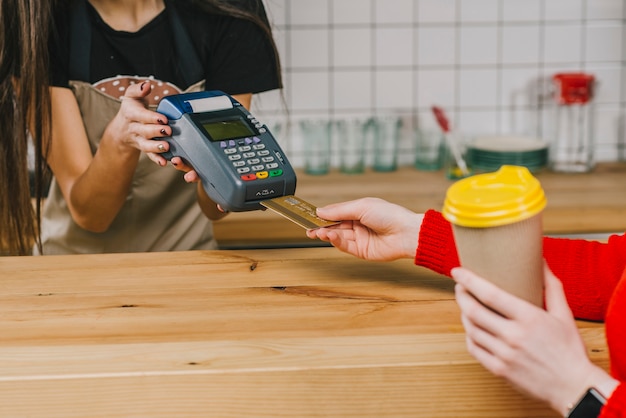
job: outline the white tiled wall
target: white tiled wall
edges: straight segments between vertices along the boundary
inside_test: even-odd
[[[538,87],[552,74],[562,71],[583,71],[595,74],[600,82],[595,100],[597,156],[599,160],[616,160],[624,157],[624,109],[626,102],[625,0],[265,0],[283,64],[284,91],[264,93],[255,101],[253,111],[268,123],[291,121],[290,128],[281,130],[278,136],[294,165],[302,165],[302,146],[296,122],[301,119],[329,118],[334,119],[392,113],[400,115],[406,123],[401,145],[401,162],[411,164],[412,132],[416,125],[426,130],[437,128],[429,107],[436,104],[448,111],[454,130],[470,133],[513,133],[541,135],[542,123],[538,116]]]

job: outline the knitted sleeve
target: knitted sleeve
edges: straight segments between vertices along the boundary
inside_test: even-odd
[[[614,391],[602,409],[599,418],[626,418],[626,384],[620,383],[618,387]]]
[[[451,226],[449,222],[444,219],[440,212],[430,210],[425,213],[420,230],[418,241],[418,245],[415,260],[415,264],[428,268],[436,272],[450,277],[450,270],[460,265],[459,259],[455,245]]]
[[[608,303],[626,265],[626,235],[610,237],[607,243],[577,239],[566,239],[545,237],[543,243],[544,256],[555,275],[563,282],[567,299],[576,318],[599,321],[604,320]],[[450,277],[450,270],[460,264],[453,237],[451,226],[438,211],[430,210],[425,213],[420,231],[415,263]]]

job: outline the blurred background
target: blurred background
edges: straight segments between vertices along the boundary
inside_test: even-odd
[[[413,164],[415,131],[439,129],[430,107],[436,105],[444,109],[455,131],[474,134],[522,135],[542,138],[553,115],[552,75],[561,72],[583,72],[593,74],[596,80],[593,99],[593,136],[595,156],[598,161],[617,161],[625,158],[624,113],[626,97],[624,29],[626,6],[622,0],[264,0],[283,64],[284,91],[260,94],[253,105],[252,112],[270,127],[295,166],[302,166],[305,151],[299,120],[335,120],[393,115],[402,120],[398,152],[399,164]],[[371,145],[365,144],[368,159],[372,158]],[[335,138],[332,150],[339,149]]]

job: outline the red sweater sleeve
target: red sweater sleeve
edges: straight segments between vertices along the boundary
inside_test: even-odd
[[[614,391],[602,409],[599,418],[626,418],[626,384],[620,383]]]
[[[450,272],[452,268],[459,267],[460,263],[456,248],[450,223],[438,212],[433,210],[430,210],[425,213],[420,230],[418,241],[418,245],[415,260],[415,264],[428,268],[436,272],[450,277]]]
[[[576,318],[590,320],[604,320],[608,303],[626,265],[626,235],[610,237],[607,243],[577,239],[564,239],[545,237],[543,243],[544,256],[555,275],[563,282],[567,299]],[[445,275],[450,275],[450,270],[460,264],[453,237],[451,226],[438,211],[430,210],[425,213],[420,232],[415,263]]]

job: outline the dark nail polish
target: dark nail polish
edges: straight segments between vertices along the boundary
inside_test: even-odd
[[[158,118],[160,119],[157,119],[157,122],[160,124],[165,124],[165,123],[162,119]]]
[[[160,132],[161,134],[165,135],[166,134],[166,130],[165,129],[161,129]]]
[[[147,82],[145,81],[141,83],[140,88],[143,92],[143,90]]]

